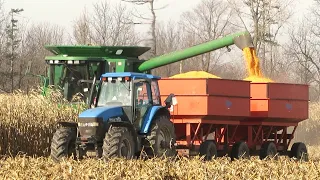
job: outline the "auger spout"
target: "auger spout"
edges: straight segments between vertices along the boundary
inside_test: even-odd
[[[249,32],[247,31],[243,31],[245,32],[240,32],[228,35],[222,38],[221,38],[194,46],[189,48],[177,51],[167,54],[162,55],[151,59],[141,64],[138,69],[141,72],[147,71],[152,69],[173,63],[189,58],[202,54],[219,49],[224,47],[229,46],[234,44],[241,49],[245,47],[253,47],[253,44],[252,39]]]

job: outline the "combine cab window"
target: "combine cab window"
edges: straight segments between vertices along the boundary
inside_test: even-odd
[[[97,77],[99,77],[104,69],[101,69],[102,65],[102,63],[96,62],[89,62],[91,63],[79,64],[54,64],[50,65],[50,72],[49,76],[50,81],[50,85],[53,85],[61,90],[65,98],[70,101],[74,98],[75,95],[79,95],[82,94],[82,97],[86,97],[88,96],[88,92],[84,92],[84,88],[88,88],[92,87],[90,83],[85,83],[79,84],[78,81],[81,80],[92,80],[96,72]],[[83,100],[83,98],[81,98],[79,99],[72,100],[74,101]]]

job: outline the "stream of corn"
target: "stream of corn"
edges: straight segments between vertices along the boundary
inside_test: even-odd
[[[262,73],[260,68],[259,59],[256,54],[256,52],[254,48],[247,47],[243,49],[243,52],[244,58],[246,62],[247,72],[247,76],[244,80],[255,82],[273,82],[271,79],[264,77]],[[178,74],[170,77],[173,78],[217,78],[221,79],[221,77],[216,76],[212,74],[208,73],[204,71],[189,71],[189,72]]]

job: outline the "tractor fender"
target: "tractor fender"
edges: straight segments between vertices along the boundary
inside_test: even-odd
[[[144,134],[148,133],[153,120],[155,116],[161,115],[165,115],[169,117],[167,118],[170,118],[170,114],[169,110],[165,107],[161,106],[153,106],[148,110],[146,114],[141,128],[140,133]]]
[[[128,128],[128,129],[131,133],[134,138],[135,144],[137,145],[135,146],[136,152],[137,152],[141,150],[141,140],[140,140],[136,131],[133,125],[133,124],[128,121],[122,121],[120,122],[109,122],[108,125],[108,129],[113,126],[116,127],[124,127]]]

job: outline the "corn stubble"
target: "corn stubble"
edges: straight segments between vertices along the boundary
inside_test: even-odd
[[[272,160],[267,161],[254,159],[255,160],[242,160],[230,162],[228,158],[220,158],[216,160],[205,162],[198,158],[189,159],[185,158],[181,158],[175,161],[166,159],[132,160],[112,159],[107,162],[101,160],[87,159],[81,161],[65,160],[58,164],[53,162],[52,159],[42,158],[17,157],[0,160],[0,176],[3,179],[89,179],[191,179],[267,179],[316,179],[320,176],[319,172],[320,168],[320,162],[297,162],[283,158],[276,161]]]
[[[107,162],[95,159],[87,159],[80,161],[76,161],[68,159],[60,163],[54,163],[48,156],[50,152],[50,141],[55,130],[57,121],[76,121],[79,113],[83,108],[82,104],[75,108],[68,106],[58,93],[51,93],[49,98],[42,97],[37,90],[27,95],[17,91],[14,95],[0,94],[0,178],[3,179],[318,179],[320,176],[320,162],[319,147],[309,147],[310,158],[311,162],[297,162],[282,156],[278,161],[271,160],[265,161],[258,160],[256,157],[252,157],[250,161],[244,160],[231,162],[229,158],[219,158],[210,162],[206,162],[197,157],[189,159],[185,158],[180,158],[175,161],[165,159],[133,160],[113,159]],[[301,124],[300,130],[310,130],[304,131],[305,135],[311,132],[309,137],[317,138],[313,129],[320,126],[319,120],[307,120]],[[314,104],[311,109],[316,109],[316,111],[311,111],[311,118],[317,118],[320,111],[320,104]],[[18,154],[25,154],[29,156],[22,155],[14,156]],[[302,131],[299,136],[303,135]]]

